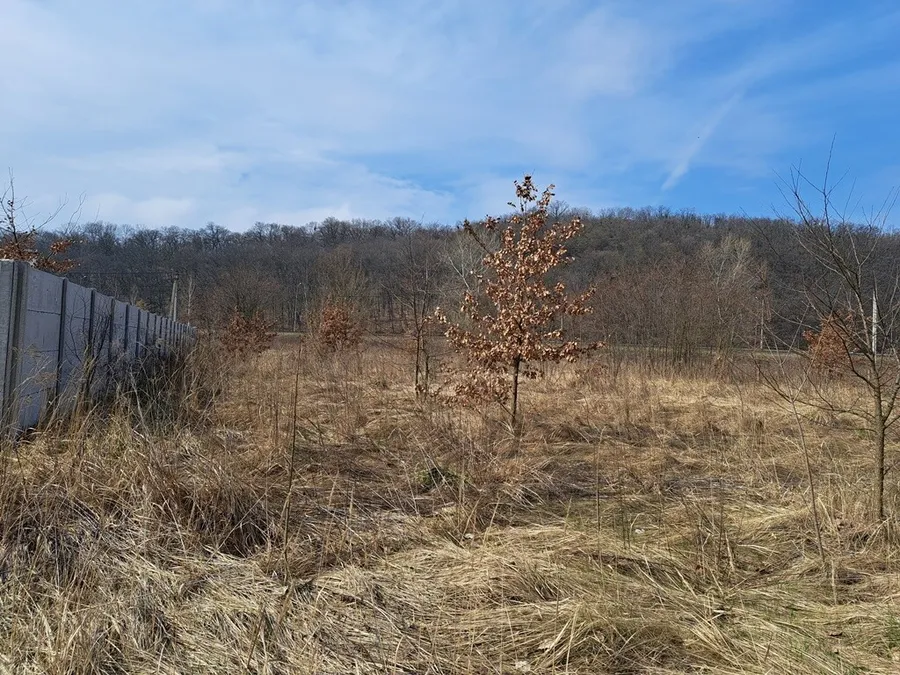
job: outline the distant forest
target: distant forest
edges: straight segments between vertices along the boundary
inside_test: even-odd
[[[461,228],[397,218],[385,221],[328,219],[301,227],[261,222],[238,234],[212,223],[202,228],[145,229],[99,222],[85,224],[63,234],[77,240],[68,253],[79,264],[67,275],[72,281],[169,313],[174,279],[177,275],[178,317],[202,327],[221,326],[235,311],[248,316],[260,312],[280,331],[300,331],[313,324],[318,310],[328,299],[349,304],[368,332],[401,335],[435,307],[456,308],[462,293],[476,282],[481,255]],[[794,222],[784,219],[674,212],[665,208],[624,208],[592,212],[555,202],[551,215],[561,220],[579,216],[585,226],[568,248],[573,261],[559,272],[574,291],[594,285],[593,313],[568,327],[583,336],[621,344],[662,347],[676,360],[689,360],[702,350],[793,345],[812,320],[808,293],[827,273],[807,253]],[[896,283],[896,262],[900,260],[900,236],[874,228],[848,226],[869,251],[870,283],[892,289]],[[41,236],[48,242],[62,234],[45,230]]]

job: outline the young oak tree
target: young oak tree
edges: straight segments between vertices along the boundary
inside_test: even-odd
[[[36,225],[32,220],[22,217],[23,204],[21,200],[17,200],[14,181],[11,172],[8,184],[0,197],[0,259],[25,261],[37,269],[57,274],[63,274],[70,271],[77,265],[76,261],[69,259],[67,255],[74,241],[68,238],[58,238],[50,243],[47,251],[41,251],[37,243],[41,227],[50,223],[59,212],[61,207],[40,225]]]
[[[363,331],[352,310],[347,304],[340,301],[327,300],[320,311],[316,337],[320,346],[325,350],[331,352],[342,352],[358,347],[363,337]]]
[[[833,312],[821,317],[819,330],[809,329],[803,331],[802,336],[808,347],[807,357],[814,369],[821,372],[830,377],[849,371],[853,367],[852,358],[853,347],[843,335],[843,327],[854,324],[856,320],[851,312],[840,313]]]
[[[467,321],[455,324],[439,307],[434,314],[450,343],[467,361],[466,379],[456,384],[457,397],[475,401],[494,400],[505,406],[509,413],[511,425],[515,430],[518,416],[520,378],[535,379],[539,373],[533,365],[540,362],[574,361],[583,354],[601,347],[602,343],[584,343],[564,340],[558,321],[563,315],[578,316],[591,312],[586,302],[594,290],[571,296],[562,282],[551,284],[547,276],[557,267],[570,261],[565,244],[583,227],[577,217],[565,223],[550,220],[549,211],[554,195],[552,184],[539,194],[529,174],[521,182],[515,181],[517,201],[508,203],[516,211],[506,220],[488,216],[482,226],[485,231],[499,235],[499,247],[491,247],[475,225],[466,220],[462,228],[484,252],[483,263],[485,272],[477,276],[479,294],[469,291],[465,292],[460,311]]]
[[[268,320],[258,311],[248,316],[235,309],[221,334],[222,346],[227,354],[243,358],[253,354],[260,354],[272,346],[276,334],[273,330],[273,322]]]

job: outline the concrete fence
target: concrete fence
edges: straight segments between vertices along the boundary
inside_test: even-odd
[[[71,409],[79,397],[96,395],[124,377],[149,356],[163,355],[192,342],[197,335],[194,328],[120,301],[52,274],[37,270],[24,262],[0,260],[0,408],[3,429],[14,433],[37,424],[50,409],[65,412]]]

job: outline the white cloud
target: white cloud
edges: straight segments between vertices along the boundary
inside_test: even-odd
[[[870,26],[870,19],[859,17],[849,38],[838,20],[754,48],[752,41],[701,62],[693,55],[710,41],[778,23],[785,3],[708,0],[658,4],[576,1],[387,0],[383,3],[207,0],[124,3],[109,0],[0,0],[0,51],[16,54],[15,66],[4,73],[4,95],[0,99],[0,158],[42,204],[66,194],[86,194],[85,215],[152,225],[201,225],[210,219],[240,229],[257,220],[301,221],[328,214],[375,217],[401,215],[451,221],[504,208],[512,193],[512,180],[531,170],[595,203],[618,203],[617,194],[643,195],[633,184],[672,189],[695,167],[718,167],[757,176],[774,158],[809,138],[799,118],[802,100],[789,110],[780,101],[801,94],[789,78],[815,71],[855,50],[865,27],[886,40],[895,26]],[[789,86],[766,89],[786,78]]]
[[[138,225],[157,225],[161,224],[176,225],[184,224],[188,218],[195,216],[196,206],[193,200],[188,198],[154,197],[143,199],[133,199],[120,194],[107,194],[94,195],[86,199],[81,210],[83,214],[93,219]]]

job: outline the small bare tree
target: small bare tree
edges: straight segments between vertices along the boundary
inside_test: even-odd
[[[434,356],[432,342],[435,331],[431,318],[438,303],[437,299],[444,272],[437,239],[419,223],[397,218],[392,223],[392,229],[399,241],[397,265],[391,281],[392,295],[401,309],[405,332],[412,339],[415,356],[414,361],[414,387],[417,397],[427,397],[430,393],[432,362]]]
[[[463,230],[482,248],[485,273],[477,275],[479,293],[466,291],[460,310],[467,322],[454,324],[439,307],[434,314],[450,342],[467,360],[466,380],[457,384],[457,395],[469,400],[494,400],[507,407],[512,427],[516,428],[519,403],[519,384],[522,377],[533,379],[538,375],[533,363],[564,360],[575,361],[580,355],[600,347],[600,343],[581,343],[564,340],[557,320],[563,315],[577,316],[589,313],[587,302],[592,290],[571,297],[564,283],[549,283],[548,276],[560,265],[569,261],[565,243],[577,234],[583,226],[577,217],[566,223],[550,220],[548,211],[554,195],[552,184],[539,195],[530,175],[525,175],[523,182],[515,181],[517,201],[508,203],[516,211],[506,220],[490,217],[479,227],[466,220]],[[491,248],[481,230],[499,235],[499,246]]]
[[[865,227],[852,223],[849,208],[835,203],[834,191],[841,181],[834,185],[829,182],[830,158],[822,185],[816,186],[797,168],[782,189],[797,219],[797,232],[800,242],[820,271],[816,278],[810,279],[805,290],[816,326],[805,333],[811,349],[797,351],[832,374],[840,372],[848,375],[860,385],[863,398],[850,404],[835,395],[825,382],[811,380],[800,400],[807,405],[834,413],[848,414],[858,419],[873,439],[873,485],[872,516],[879,521],[885,518],[884,492],[886,440],[888,432],[900,417],[897,401],[900,394],[900,357],[896,333],[900,323],[900,262],[880,253],[887,219],[899,193],[893,190],[880,207],[864,213]],[[816,204],[806,197],[811,190]]]

